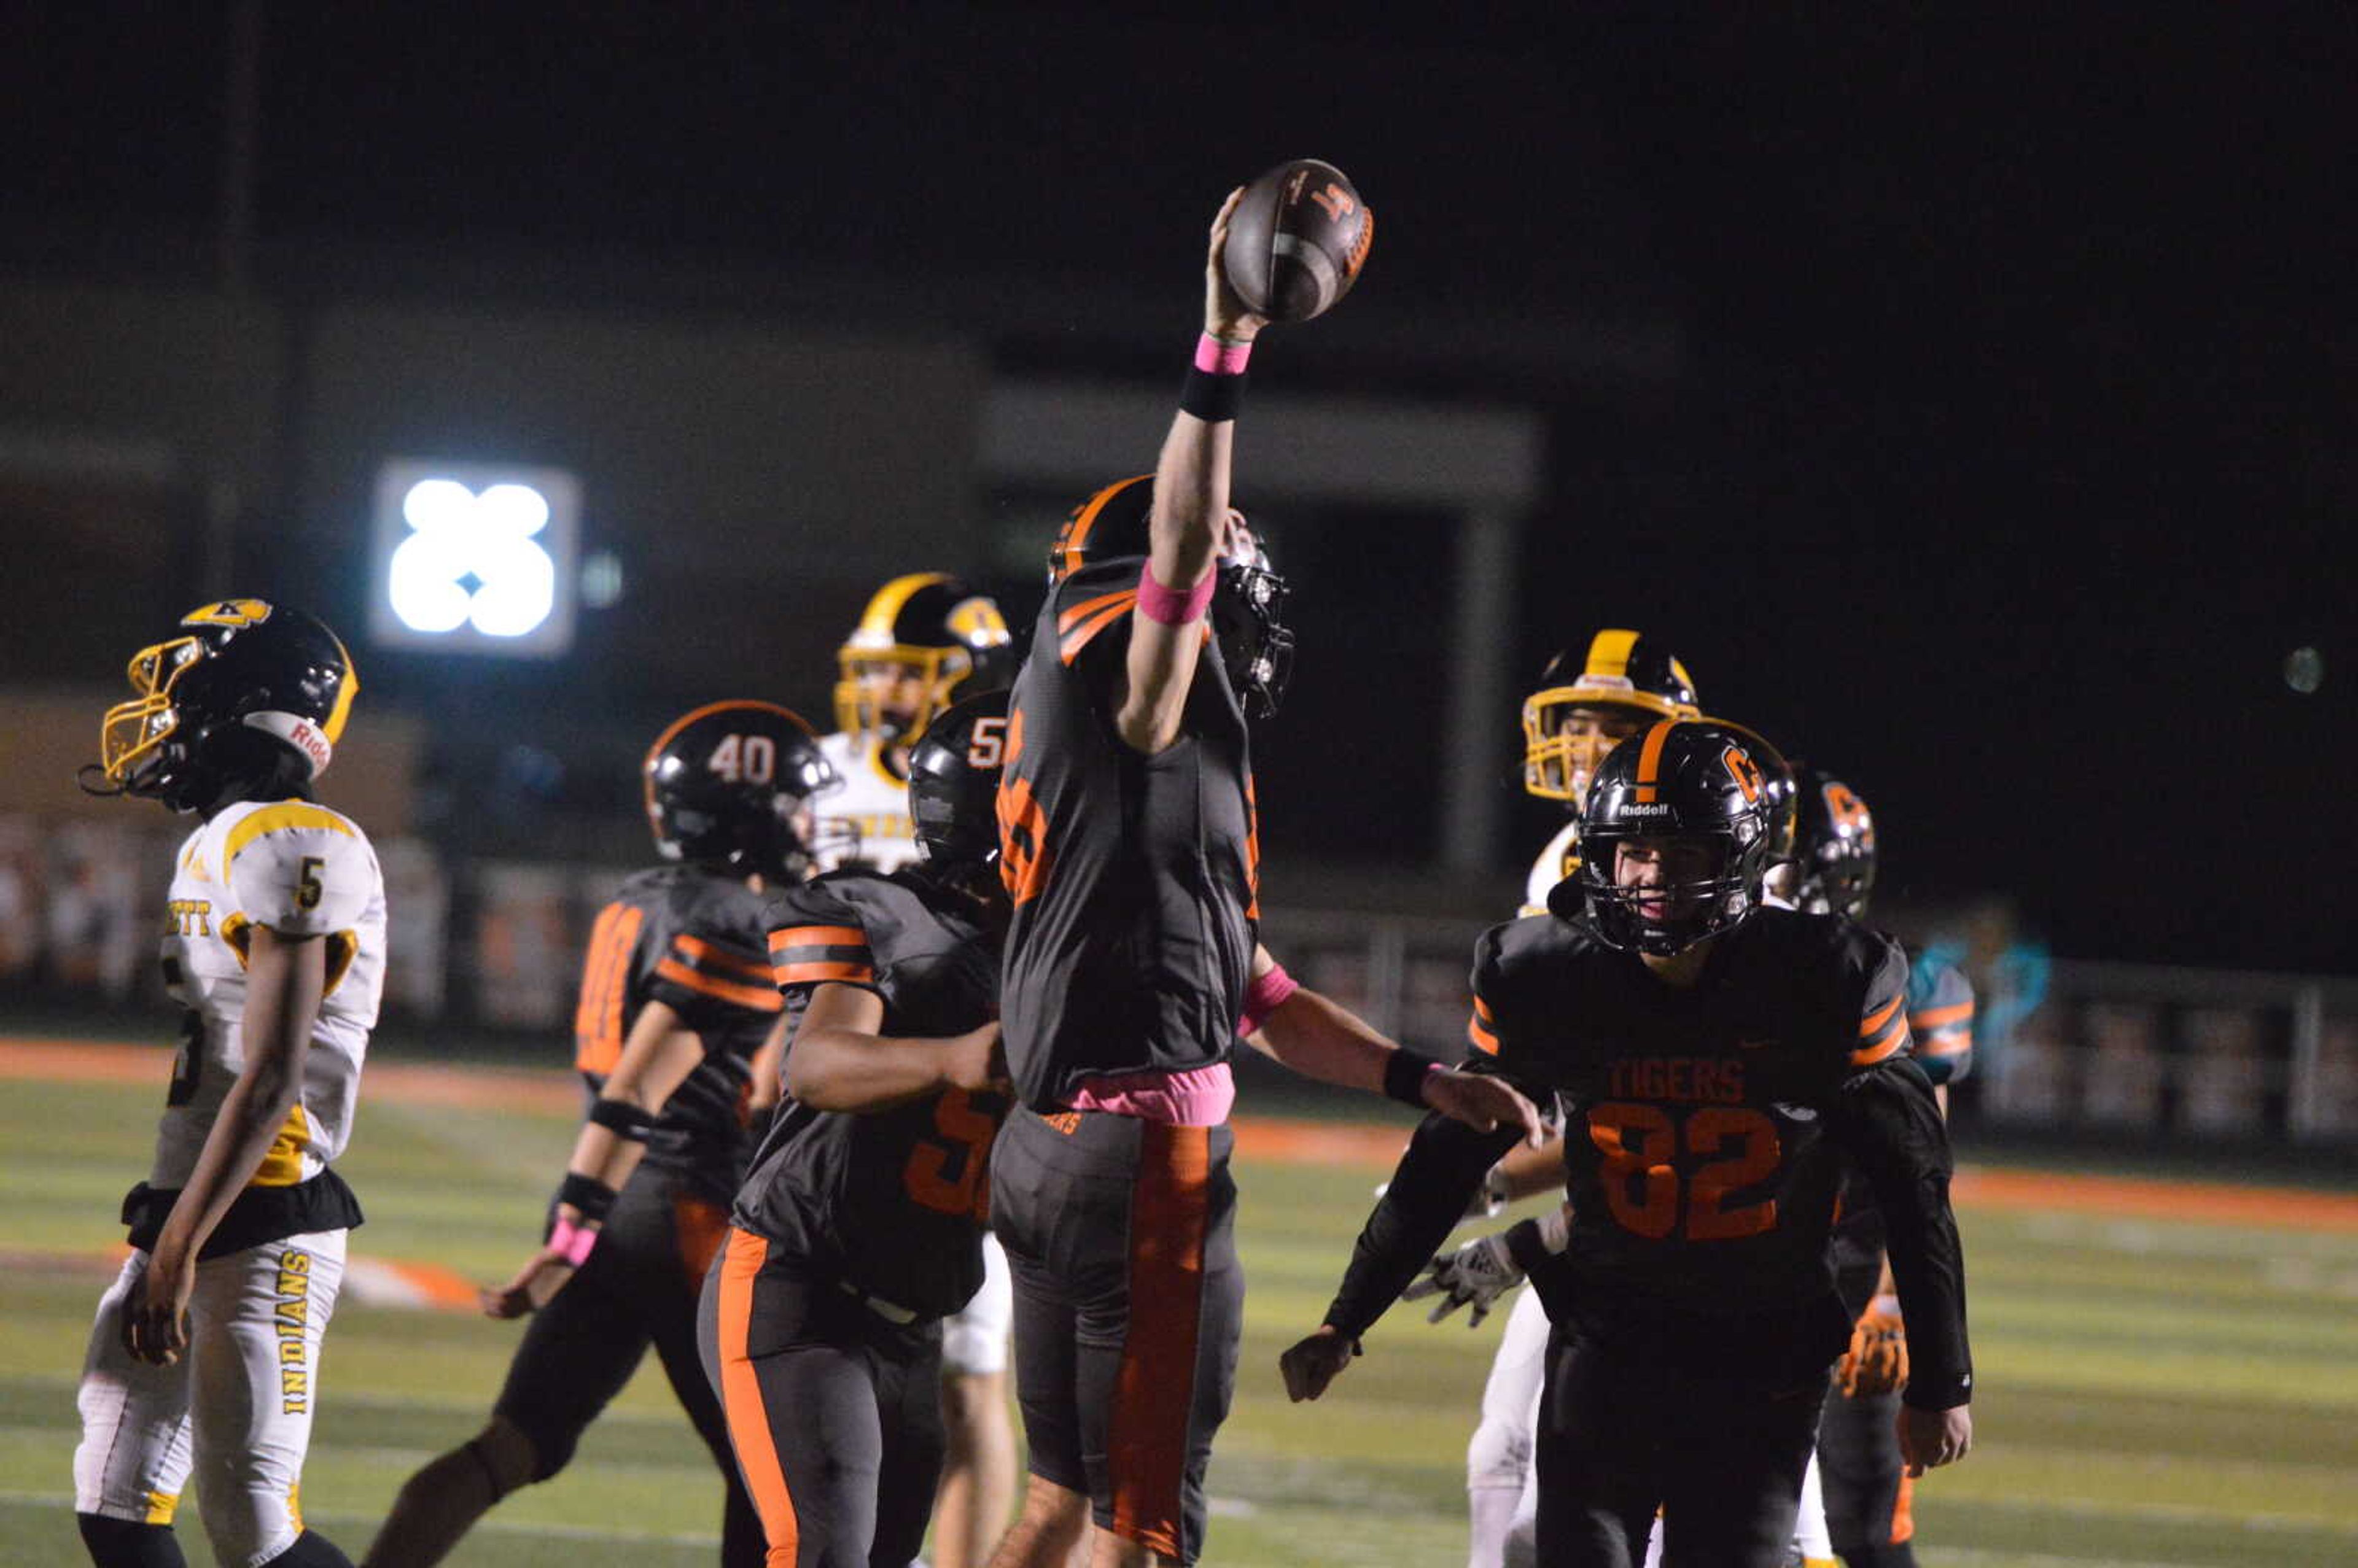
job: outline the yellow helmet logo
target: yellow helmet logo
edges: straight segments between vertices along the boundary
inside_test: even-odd
[[[241,599],[215,602],[193,611],[182,619],[182,625],[211,625],[240,629],[257,624],[268,619],[273,608],[268,602],[256,599]]]

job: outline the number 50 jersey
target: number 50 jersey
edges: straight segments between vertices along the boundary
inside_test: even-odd
[[[189,1010],[148,1184],[154,1190],[178,1189],[187,1182],[228,1090],[243,1068],[247,961],[253,928],[265,925],[282,936],[317,938],[325,944],[326,984],[309,1040],[297,1101],[265,1155],[248,1189],[290,1188],[319,1174],[349,1141],[368,1035],[377,1018],[386,960],[386,904],[379,863],[362,830],[341,814],[306,800],[233,804],[191,834],[178,852],[162,946],[163,971],[170,994]]]
[[[961,1309],[983,1281],[980,1238],[987,1218],[989,1151],[1008,1108],[1001,1096],[947,1089],[872,1114],[826,1112],[789,1100],[783,1107],[736,1201],[733,1222],[871,1294],[923,1316],[944,1316]],[[893,874],[838,873],[784,892],[772,905],[770,944],[774,975],[796,1018],[818,984],[843,983],[871,990],[884,1003],[883,1037],[946,1037],[977,1029],[998,1014],[1000,937],[973,902],[913,868]]]

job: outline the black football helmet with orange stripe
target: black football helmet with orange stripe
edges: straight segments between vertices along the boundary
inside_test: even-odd
[[[1663,647],[1632,630],[1605,629],[1593,635],[1585,656],[1577,659],[1568,648],[1552,657],[1521,709],[1526,746],[1523,787],[1535,797],[1564,801],[1577,810],[1598,767],[1616,744],[1663,719],[1700,718],[1693,683],[1682,662]]]
[[[155,798],[177,811],[210,811],[238,799],[265,797],[268,791],[300,794],[327,767],[342,734],[359,683],[348,651],[329,626],[303,611],[255,598],[207,603],[181,619],[179,635],[139,650],[126,668],[135,697],[109,708],[102,720],[102,760],[81,771],[82,786],[91,794]]]
[[[1210,618],[1228,676],[1249,719],[1265,719],[1276,713],[1292,674],[1295,635],[1282,622],[1290,588],[1271,561],[1265,541],[1238,512],[1231,510],[1228,547],[1218,560]],[[1049,553],[1049,581],[1053,585],[1083,567],[1129,557],[1143,561],[1151,553],[1152,474],[1120,480],[1092,494],[1069,514]]]
[[[1794,904],[1805,914],[1840,914],[1855,919],[1864,916],[1872,893],[1877,865],[1875,826],[1866,804],[1845,784],[1823,770],[1804,763],[1796,765],[1798,816],[1792,858],[1795,861]]]
[[[1611,752],[1591,784],[1581,816],[1582,863],[1578,873],[1550,895],[1551,912],[1568,918],[1583,918],[1609,946],[1657,956],[1671,956],[1739,924],[1758,908],[1770,854],[1772,805],[1766,776],[1748,731],[1714,721],[1663,719]],[[1661,856],[1665,874],[1653,882],[1624,882],[1620,870],[1621,849],[1639,839]]]
[[[643,769],[645,808],[658,850],[664,858],[741,874],[757,873],[784,881],[801,881],[816,849],[810,798],[840,783],[807,724],[789,709],[762,701],[734,700],[701,706],[671,723],[649,748]]]

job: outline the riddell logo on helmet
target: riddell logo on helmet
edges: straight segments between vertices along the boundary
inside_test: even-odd
[[[1621,808],[1623,815],[1647,816],[1670,815],[1675,809],[1670,804],[1627,804]]]
[[[315,773],[327,767],[331,752],[330,745],[315,728],[308,722],[298,719],[292,727],[287,739],[310,760]]]

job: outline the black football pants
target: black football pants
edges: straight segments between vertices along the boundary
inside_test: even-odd
[[[1552,1336],[1536,1455],[1536,1560],[1541,1568],[1631,1568],[1643,1563],[1653,1517],[1660,1507],[1664,1528],[1664,1568],[1781,1568],[1787,1556],[1826,1384],[1823,1372],[1797,1388],[1760,1390],[1677,1367],[1660,1357],[1599,1343],[1558,1327]]]

